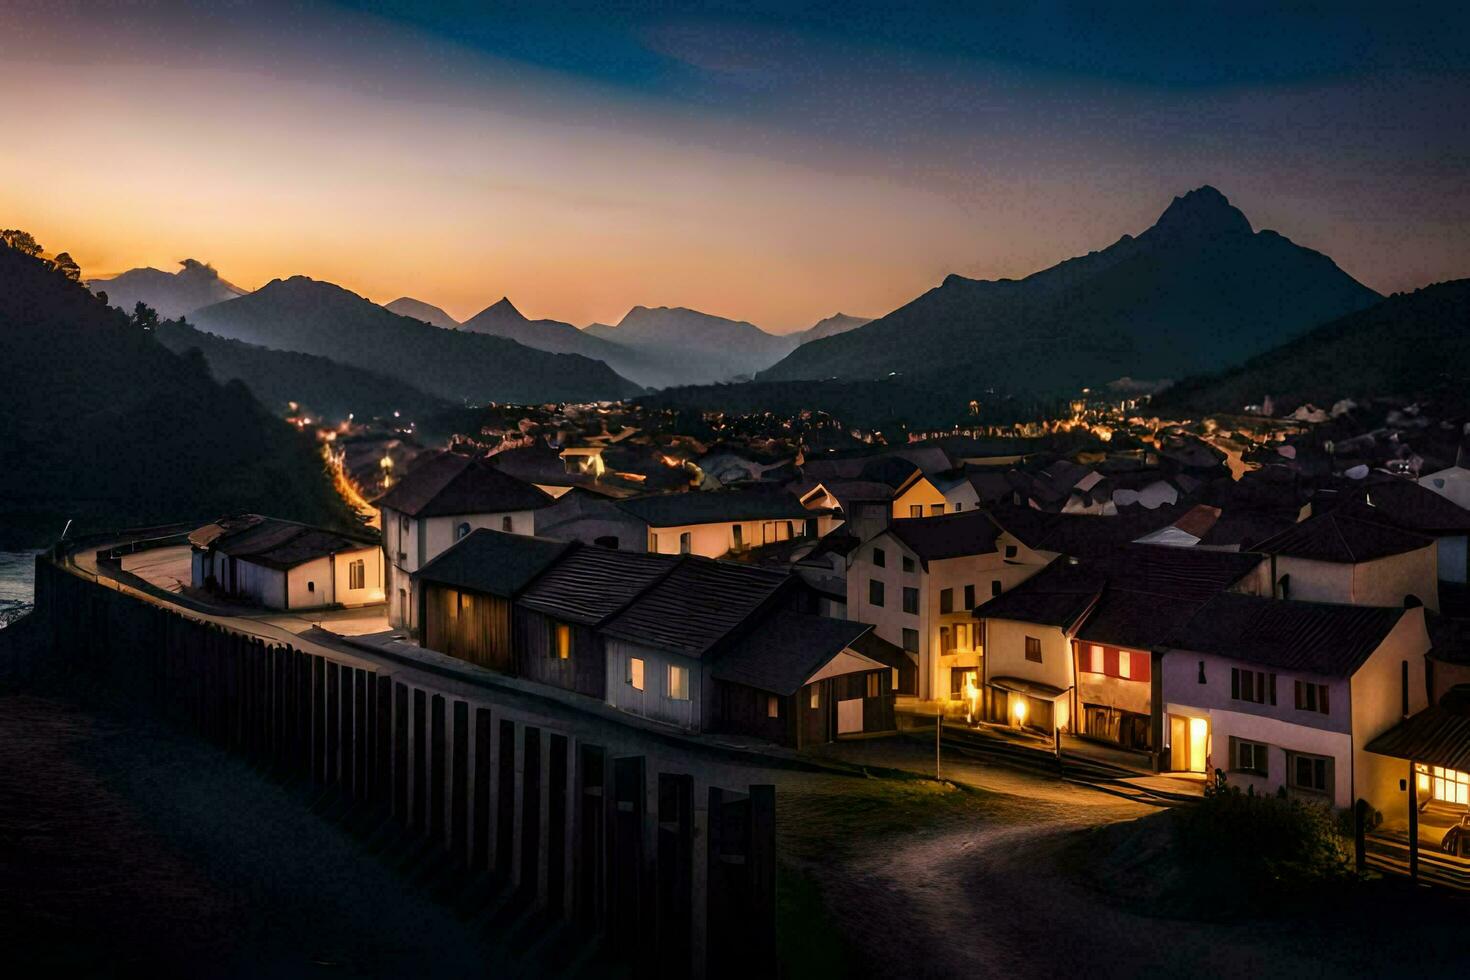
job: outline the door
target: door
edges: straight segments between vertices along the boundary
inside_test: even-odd
[[[863,731],[863,698],[856,698],[837,702],[837,723],[838,734],[858,733]]]
[[[1172,771],[1205,773],[1208,748],[1209,725],[1207,719],[1170,715],[1170,767]]]

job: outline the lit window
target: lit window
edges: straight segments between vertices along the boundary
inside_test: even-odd
[[[944,506],[941,502],[940,504],[930,504],[930,516],[942,516],[944,513]]]
[[[880,696],[881,686],[881,682],[880,675],[877,672],[866,674],[866,696],[871,698]]]
[[[569,660],[571,641],[571,630],[569,624],[555,624],[555,653],[558,660]]]
[[[355,590],[360,590],[365,588],[365,561],[361,559],[354,560],[349,563],[349,588]]]
[[[923,509],[922,505],[910,505],[909,510],[909,514],[910,518],[921,518],[923,515]]]
[[[1094,673],[1104,673],[1104,650],[1102,646],[1098,645],[1091,645],[1089,650],[1090,658],[1089,670]]]
[[[779,718],[779,699],[775,696],[768,696],[767,701],[767,716],[770,718]]]
[[[682,666],[674,665],[669,665],[666,678],[667,695],[668,699],[681,701],[689,700],[688,682],[688,669]]]
[[[1119,677],[1127,679],[1132,677],[1131,662],[1131,653],[1126,650],[1119,650],[1118,655],[1118,673]]]
[[[809,703],[810,708],[815,709],[820,708],[820,689],[815,683],[810,688]]]
[[[636,690],[644,691],[644,661],[640,658],[630,658],[628,665],[627,683]]]

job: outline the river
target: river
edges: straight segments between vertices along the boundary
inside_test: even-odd
[[[34,595],[34,572],[36,551],[0,551],[0,629],[30,610]]]

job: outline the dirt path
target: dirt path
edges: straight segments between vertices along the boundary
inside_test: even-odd
[[[360,851],[353,841],[240,762],[146,723],[91,715],[64,701],[12,694],[0,698],[0,944],[13,975],[401,976],[466,975],[484,968],[480,941],[444,910],[413,895],[391,871]]]

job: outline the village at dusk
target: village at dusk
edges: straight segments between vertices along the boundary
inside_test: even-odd
[[[0,12],[0,728],[0,944],[13,977],[540,977],[599,978],[1466,977],[1470,962],[1470,13],[1448,4],[489,3],[338,0],[8,2]]]

